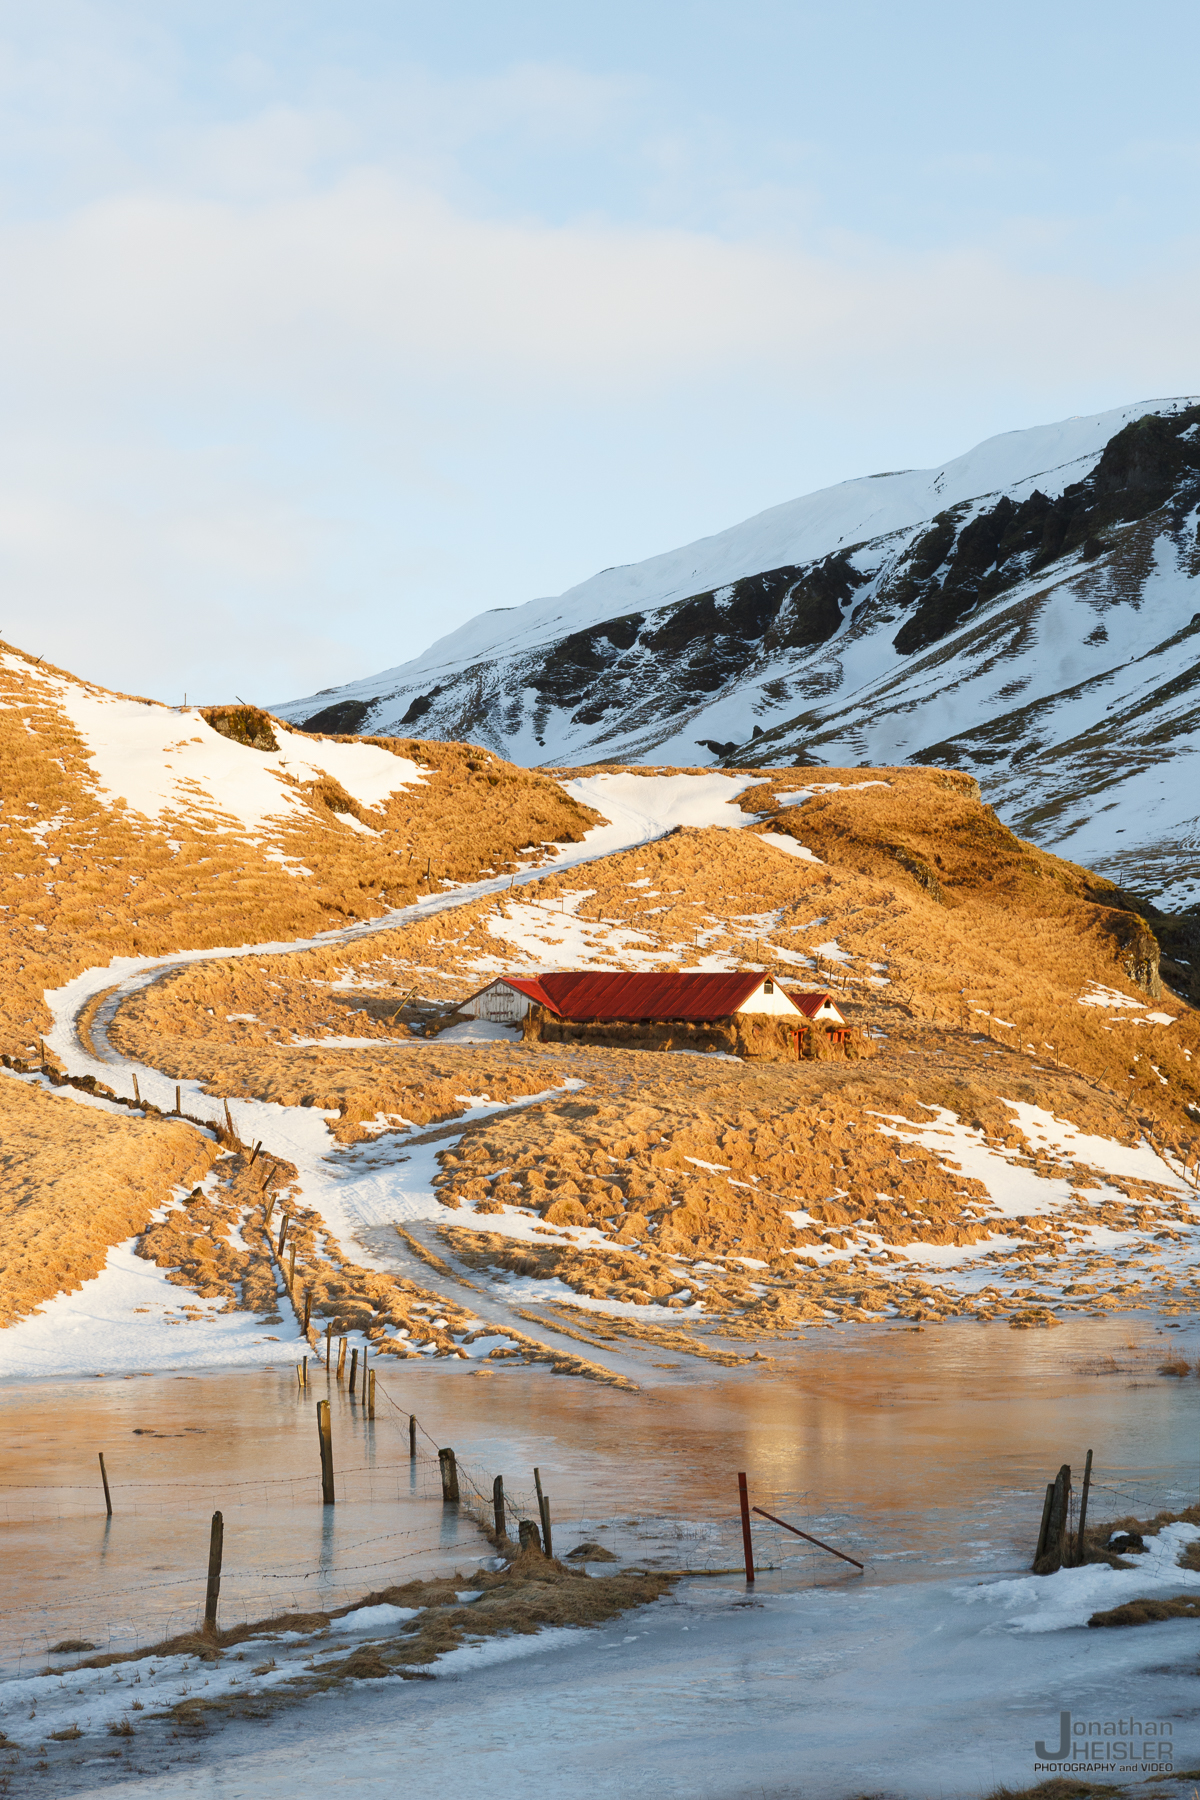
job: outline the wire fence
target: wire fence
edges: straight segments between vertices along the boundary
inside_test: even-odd
[[[220,1620],[225,1628],[295,1614],[327,1613],[422,1578],[472,1567],[496,1552],[493,1474],[477,1453],[456,1453],[458,1504],[443,1506],[443,1446],[378,1379],[375,1419],[333,1379],[328,1390],[341,1398],[337,1444],[350,1460],[336,1467],[337,1505],[324,1507],[315,1442],[309,1468],[292,1472],[269,1466],[253,1474],[206,1464],[185,1475],[134,1480],[109,1473],[115,1518],[106,1526],[100,1481],[0,1482],[0,1517],[8,1526],[8,1593],[0,1619],[0,1656],[10,1666],[43,1668],[58,1642],[79,1642],[100,1653],[142,1648],[198,1628],[203,1608],[208,1517],[219,1508],[226,1522]],[[745,1565],[735,1477],[730,1475],[728,1504],[710,1490],[696,1496],[698,1518],[652,1509],[624,1518],[578,1507],[589,1491],[576,1480],[553,1526],[555,1555],[698,1576],[739,1573]],[[879,1516],[829,1507],[830,1495],[752,1485],[751,1502],[868,1566],[884,1579],[902,1563],[943,1570],[954,1562],[952,1538],[970,1536],[958,1518],[935,1521],[941,1558],[933,1563],[916,1534],[926,1511]],[[1183,1512],[1197,1503],[1200,1477],[1178,1463],[1138,1466],[1092,1463],[1089,1524]],[[750,1525],[755,1570],[790,1588],[856,1579],[858,1571],[757,1513]],[[1007,1567],[1014,1547],[1032,1557],[1043,1490],[1024,1483],[989,1495],[976,1515],[988,1513]],[[505,1537],[514,1544],[522,1522],[546,1523],[538,1492],[504,1472]],[[1069,1530],[1077,1531],[1082,1466],[1074,1469]],[[54,1519],[62,1524],[56,1536],[43,1530]],[[284,1435],[291,1455],[299,1442]]]
[[[126,1479],[119,1470],[108,1472],[115,1517],[106,1524],[100,1480],[55,1482],[0,1481],[0,1517],[10,1528],[9,1567],[18,1566],[24,1534],[31,1566],[13,1586],[0,1618],[0,1655],[11,1673],[42,1671],[60,1643],[84,1646],[91,1655],[141,1650],[199,1629],[203,1611],[208,1519],[214,1509],[224,1514],[226,1555],[221,1577],[220,1616],[223,1629],[293,1615],[325,1614],[418,1579],[484,1561],[501,1546],[495,1532],[494,1475],[476,1456],[454,1452],[459,1502],[444,1507],[442,1452],[445,1448],[376,1376],[376,1418],[334,1378],[328,1388],[341,1399],[337,1444],[351,1459],[335,1467],[337,1503],[325,1508],[315,1442],[311,1468],[293,1473],[268,1466],[253,1474],[203,1464],[181,1476]],[[556,1555],[698,1575],[738,1572],[742,1564],[741,1530],[732,1480],[729,1513],[717,1518],[685,1519],[653,1511],[626,1520],[565,1508],[551,1519]],[[766,1520],[754,1520],[755,1566],[793,1582],[815,1582],[849,1570]],[[514,1544],[523,1521],[544,1528],[546,1517],[537,1490],[504,1474],[505,1537]],[[808,1496],[763,1491],[755,1496],[765,1507],[811,1525]],[[48,1553],[45,1525],[59,1520],[58,1550]],[[845,1530],[845,1521],[822,1521],[814,1529]],[[204,1440],[186,1452],[194,1464]]]

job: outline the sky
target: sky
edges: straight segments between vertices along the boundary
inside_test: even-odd
[[[397,664],[477,612],[559,592],[602,568],[668,550],[805,492],[877,470],[934,465],[1001,431],[1200,388],[1200,111],[1194,103],[1200,16],[1194,4],[1011,0],[1003,10],[936,3],[619,0],[570,8],[547,0],[289,1],[0,1],[0,632],[10,642],[103,684],[168,700],[280,702]]]

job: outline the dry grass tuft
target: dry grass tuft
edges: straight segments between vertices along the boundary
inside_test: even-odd
[[[1089,1627],[1121,1627],[1142,1625],[1177,1618],[1200,1620],[1200,1598],[1193,1594],[1166,1598],[1139,1598],[1110,1609],[1094,1613],[1087,1621]]]

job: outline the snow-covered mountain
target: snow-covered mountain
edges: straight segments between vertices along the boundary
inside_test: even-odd
[[[519,762],[555,766],[602,761],[775,765],[933,762],[973,770],[1003,818],[1022,834],[1179,908],[1200,898],[1200,402],[1192,397],[1148,402],[993,438],[938,469],[877,474],[800,498],[678,551],[603,572],[557,598],[482,614],[410,661],[376,676],[272,709],[312,729],[476,740]]]

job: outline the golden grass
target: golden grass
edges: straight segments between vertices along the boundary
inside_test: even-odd
[[[549,1626],[592,1627],[602,1625],[631,1609],[651,1603],[672,1588],[675,1575],[619,1570],[599,1578],[531,1549],[516,1555],[500,1571],[472,1567],[469,1574],[409,1582],[369,1593],[333,1611],[278,1615],[211,1634],[189,1632],[134,1650],[96,1655],[75,1664],[78,1669],[104,1668],[154,1657],[189,1656],[212,1662],[236,1650],[240,1644],[290,1632],[314,1636],[313,1660],[282,1692],[276,1688],[257,1693],[228,1694],[213,1702],[186,1700],[172,1710],[179,1721],[202,1723],[206,1716],[242,1713],[248,1704],[275,1707],[297,1701],[355,1679],[421,1675],[446,1651],[499,1635],[530,1635]],[[391,1634],[348,1650],[318,1641],[333,1622],[358,1609],[385,1604],[420,1609],[417,1617]],[[463,1586],[482,1592],[479,1599],[464,1605],[456,1596]],[[314,1657],[328,1650],[330,1659],[317,1665]]]
[[[116,1116],[13,1078],[0,1075],[0,1326],[10,1324],[59,1292],[72,1292],[103,1269],[110,1246],[145,1230],[152,1211],[169,1199],[173,1188],[191,1185],[205,1176],[218,1152],[216,1145],[183,1123]]]
[[[1092,1613],[1087,1622],[1089,1627],[1122,1627],[1142,1625],[1178,1618],[1200,1619],[1200,1597],[1185,1594],[1164,1599],[1156,1598],[1138,1598],[1113,1608]]]

